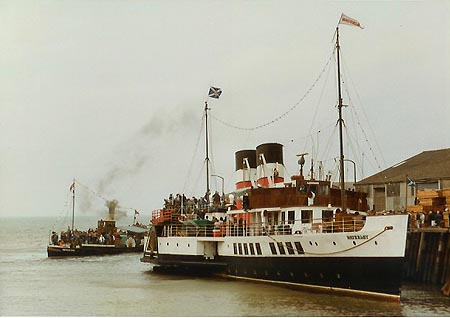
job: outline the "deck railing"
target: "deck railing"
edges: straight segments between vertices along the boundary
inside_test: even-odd
[[[249,225],[243,224],[229,224],[221,223],[218,225],[209,225],[199,226],[179,224],[166,225],[163,230],[163,236],[169,237],[176,236],[201,237],[247,236],[261,236],[280,235],[303,234],[325,233],[354,232],[360,231],[364,226],[365,220],[361,218],[346,219],[327,221],[321,220],[311,220],[313,222],[288,224],[287,222],[281,222],[277,224],[257,223],[253,223]]]

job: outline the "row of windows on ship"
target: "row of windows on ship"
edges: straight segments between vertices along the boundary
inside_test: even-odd
[[[300,254],[304,254],[303,248],[300,242],[292,242],[294,243],[288,242],[275,242],[269,242],[269,246],[272,254],[275,255],[283,255],[290,254],[288,255]],[[234,255],[262,255],[262,251],[260,243],[233,243],[233,249]]]

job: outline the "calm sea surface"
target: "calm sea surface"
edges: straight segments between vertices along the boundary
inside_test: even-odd
[[[0,218],[0,316],[7,316],[450,316],[450,298],[442,295],[437,287],[407,284],[403,286],[401,304],[377,302],[332,295],[307,293],[268,285],[214,278],[200,277],[173,276],[153,273],[150,265],[141,263],[139,254],[59,259],[47,259],[46,248],[50,228],[60,230],[67,227],[69,220],[54,227],[55,218]],[[85,229],[96,226],[96,219],[84,217],[77,221],[77,229]],[[120,220],[119,225],[129,225],[133,220]]]

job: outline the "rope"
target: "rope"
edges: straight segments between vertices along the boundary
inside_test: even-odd
[[[304,251],[304,254],[315,255],[332,255],[341,253],[346,252],[353,249],[357,248],[371,241],[382,234],[388,230],[392,230],[392,227],[386,226],[385,227],[381,232],[380,232],[373,237],[361,243],[356,245],[349,248],[338,251],[326,253],[316,253],[308,252]],[[281,243],[278,241],[270,235],[267,236],[277,243]]]
[[[272,124],[280,120],[286,116],[291,112],[299,105],[302,103],[315,87],[322,76],[325,72],[327,68],[333,57],[334,49],[328,60],[325,65],[322,69],[318,76],[308,90],[304,94],[298,102],[285,112],[274,119],[268,122],[250,128],[246,127],[240,127],[226,122],[218,118],[211,114],[210,116],[215,120],[228,127],[240,130],[251,131],[263,128]]]
[[[75,180],[76,184],[81,185],[82,187],[93,195],[105,201],[105,203],[111,200],[104,197],[88,187],[80,182],[78,181],[80,180]],[[121,205],[117,205],[117,207],[123,209],[133,211],[135,210],[135,208],[125,207]]]
[[[324,94],[326,85],[328,81],[330,72],[332,68],[330,67],[329,66],[328,70],[322,89],[320,96],[317,102],[317,104],[315,110],[308,133],[311,137],[313,136],[312,131],[314,123],[315,123],[319,108],[320,105]],[[304,149],[306,149],[308,140],[306,138],[305,142]],[[317,153],[311,158],[316,158],[318,157],[314,157],[318,155]],[[321,130],[322,129],[319,129],[319,133]],[[318,144],[317,147],[318,149]]]
[[[52,225],[51,229],[56,229],[58,224],[58,227],[61,227],[64,223],[64,225],[68,223],[70,212],[69,202],[71,198],[71,192],[68,192],[64,204],[64,211],[60,211],[59,215],[56,218]]]
[[[205,114],[203,114],[199,132],[197,138],[195,149],[193,152],[193,153],[187,176],[186,177],[185,182],[183,186],[183,192],[185,192],[186,191],[187,183],[190,179],[191,173],[192,173],[193,165],[199,146],[202,132],[203,130],[205,119]]]
[[[370,150],[377,165],[378,169],[382,169],[380,164],[373,148],[370,142],[369,141],[367,134],[365,130],[361,124],[361,122],[354,106],[350,108],[353,110],[351,111],[355,114],[357,124],[361,130],[364,136],[364,139],[368,146]],[[344,70],[349,69],[346,63],[344,58],[342,58],[343,63],[345,67],[344,68],[343,76],[345,72],[345,78],[346,77],[347,79],[347,76],[355,89],[356,97],[357,95],[358,100],[361,100],[357,91],[353,80],[350,75],[346,73]],[[346,87],[345,85],[345,90],[349,103],[349,105],[354,105],[350,96],[347,85]],[[368,124],[368,126],[374,137],[375,135],[369,121],[367,119],[367,115],[364,111],[364,108],[362,108],[363,112]],[[385,160],[382,153],[380,153],[382,161],[383,161],[385,166]],[[380,148],[376,139],[375,137],[375,143],[379,150]],[[344,80],[343,83],[347,83]],[[342,54],[342,49],[341,52]]]

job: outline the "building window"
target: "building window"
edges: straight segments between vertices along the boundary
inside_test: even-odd
[[[275,247],[275,244],[272,242],[269,243],[270,249],[273,255],[277,255],[277,251]]]
[[[369,186],[365,185],[367,186],[357,186],[356,190],[358,191],[367,193],[367,198],[372,198],[372,190],[371,192]]]
[[[400,183],[391,183],[386,185],[387,193],[387,197],[399,197],[400,195]]]
[[[436,182],[422,183],[417,183],[417,190],[432,189],[439,189],[439,186],[437,180]]]
[[[416,187],[409,187],[411,190],[411,195],[412,197],[416,197]]]

